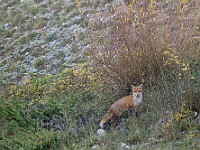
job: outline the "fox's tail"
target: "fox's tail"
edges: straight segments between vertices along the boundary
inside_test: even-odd
[[[111,119],[114,115],[114,113],[110,108],[107,113],[104,115],[99,124],[100,127],[103,128],[104,124],[110,120],[111,120]]]

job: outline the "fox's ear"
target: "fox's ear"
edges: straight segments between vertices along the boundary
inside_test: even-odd
[[[142,88],[144,86],[142,84],[138,86]]]
[[[132,89],[136,87],[132,85],[131,86]]]

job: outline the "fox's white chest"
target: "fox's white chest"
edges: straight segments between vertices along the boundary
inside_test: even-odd
[[[134,105],[136,106],[142,103],[142,95],[138,95],[140,96],[136,96],[132,97],[134,98]]]

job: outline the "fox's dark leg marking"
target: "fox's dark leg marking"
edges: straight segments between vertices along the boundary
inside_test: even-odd
[[[138,119],[139,115],[137,111],[137,108],[134,106],[133,105],[132,110],[134,115],[135,115]]]
[[[136,110],[135,115],[138,119],[139,115],[137,111]]]
[[[119,117],[117,116],[113,116],[112,120],[111,121],[111,127],[114,128],[118,125],[119,119]]]

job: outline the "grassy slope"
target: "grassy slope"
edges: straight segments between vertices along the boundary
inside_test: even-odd
[[[63,85],[65,90],[61,92],[60,87],[58,86],[63,79],[67,82],[66,76],[74,77],[74,73],[68,74],[70,73],[55,77],[53,75],[51,78],[47,77],[35,78],[31,79],[30,82],[25,84],[15,91],[5,97],[1,97],[1,107],[0,112],[1,122],[0,131],[1,129],[0,141],[1,149],[17,149],[21,148],[28,149],[81,149],[79,148],[87,149],[96,144],[98,144],[104,149],[116,149],[123,143],[128,143],[132,148],[145,149],[143,148],[153,149],[157,148],[162,149],[198,149],[199,143],[199,125],[187,118],[180,121],[176,121],[177,115],[172,116],[171,112],[167,113],[168,112],[163,113],[163,106],[162,95],[159,90],[157,91],[151,91],[145,90],[144,95],[144,102],[139,108],[140,117],[138,119],[129,117],[127,112],[122,115],[120,124],[117,128],[106,132],[106,137],[100,138],[95,134],[98,128],[97,120],[107,109],[111,103],[115,99],[107,95],[99,94],[96,90],[96,85],[93,85],[91,81],[86,81],[94,88],[92,89],[87,86],[80,87],[80,78],[85,78],[85,76],[79,76],[74,78],[75,83],[68,85]],[[50,89],[54,89],[55,86],[57,89],[51,93],[43,95],[44,91],[49,91],[50,90],[45,88],[37,93],[29,93],[27,97],[23,98],[26,91],[21,89],[35,85],[39,88],[45,85],[51,84]],[[180,113],[175,113],[188,115],[185,109]],[[22,92],[17,96],[16,96],[20,90]],[[169,118],[174,118],[171,122]]]
[[[18,81],[23,80],[25,76],[31,73],[41,73],[45,74],[49,73],[58,72],[64,68],[64,64],[69,63],[76,63],[84,59],[82,54],[84,50],[85,40],[87,36],[87,32],[85,28],[85,12],[81,13],[78,9],[77,3],[75,0],[71,0],[67,2],[62,1],[37,1],[36,3],[32,1],[25,1],[21,2],[17,0],[13,0],[11,1],[0,1],[0,8],[1,18],[0,27],[0,41],[1,49],[0,72],[1,73],[0,77],[2,82],[11,81]]]

